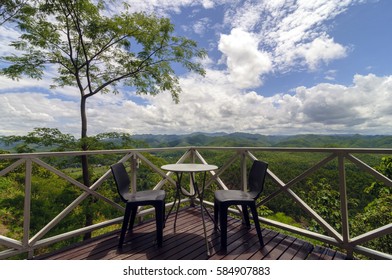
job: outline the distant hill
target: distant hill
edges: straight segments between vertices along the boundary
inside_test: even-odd
[[[270,136],[257,134],[241,133],[217,133],[213,134],[205,133],[193,133],[185,135],[134,135],[133,139],[144,141],[151,147],[168,147],[191,146],[200,146],[247,147],[245,146],[253,147],[257,146],[266,147],[318,147],[322,148],[326,147],[359,148],[392,148],[392,136],[382,135],[321,135],[311,134],[284,136]]]
[[[193,134],[179,135],[172,134],[170,135],[158,135],[148,134],[132,135],[133,139],[139,141],[138,148],[147,147],[171,147],[194,146],[236,147],[298,147],[321,148],[337,147],[344,148],[392,148],[392,136],[384,135],[319,135],[315,134],[293,135],[288,136],[276,135],[271,136],[267,135],[244,133],[191,133]],[[4,145],[0,138],[0,150],[9,151],[13,151],[16,145],[15,143],[10,146]],[[32,147],[38,151],[51,150],[47,147]],[[112,142],[120,141],[117,139],[113,139]],[[104,141],[111,141],[109,138]]]

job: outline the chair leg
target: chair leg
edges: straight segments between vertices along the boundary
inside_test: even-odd
[[[129,223],[129,231],[131,232],[133,230],[133,226],[135,221],[135,219],[137,212],[138,207],[132,207],[130,220]]]
[[[158,247],[162,247],[163,241],[163,235],[164,217],[164,204],[158,204],[156,205],[155,206],[156,225],[157,239],[157,243]]]
[[[248,206],[246,205],[242,205],[243,217],[244,221],[243,219],[243,223],[247,226],[245,227],[250,228],[250,222],[249,217]]]
[[[132,207],[127,204],[126,206],[125,213],[123,219],[122,227],[120,235],[120,238],[118,246],[121,247],[122,247],[125,235],[130,217],[132,211]]]
[[[132,207],[131,216],[130,220],[129,221],[129,226],[128,230],[131,231],[133,230],[133,226],[135,223],[136,216],[138,207],[136,206],[137,207]]]
[[[227,215],[228,207],[225,205],[220,205],[219,214],[220,227],[221,243],[221,250],[225,250],[227,247]]]
[[[166,204],[164,200],[163,202],[162,212],[163,222],[163,228],[165,228],[166,221],[165,216],[166,218]]]
[[[260,224],[259,223],[257,210],[255,205],[251,205],[250,207],[252,212],[253,219],[255,224],[255,226],[258,236],[261,248],[262,247],[264,246],[263,238],[261,232]]]

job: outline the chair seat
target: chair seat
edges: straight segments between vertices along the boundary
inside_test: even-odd
[[[229,202],[235,204],[235,201],[249,203],[254,201],[254,195],[248,192],[246,192],[238,190],[219,190],[215,191],[215,200],[219,201],[220,203]]]
[[[147,190],[145,191],[139,191],[135,193],[127,193],[123,195],[124,199],[126,199],[128,203],[129,202],[142,202],[147,204],[154,201],[164,201],[165,199],[165,191],[163,190]]]

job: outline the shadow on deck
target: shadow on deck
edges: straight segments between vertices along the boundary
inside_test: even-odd
[[[228,222],[228,244],[226,252],[220,251],[219,233],[214,231],[212,222],[208,219],[206,223],[211,253],[211,257],[207,256],[200,211],[198,207],[191,207],[179,212],[176,228],[174,230],[174,215],[171,215],[167,221],[164,231],[164,239],[162,248],[158,248],[155,243],[155,220],[147,221],[135,226],[133,232],[127,235],[122,249],[118,249],[119,231],[112,232],[72,246],[53,253],[37,257],[36,259],[81,260],[102,260],[106,259],[115,260],[215,260],[223,259],[228,260],[313,260],[317,259],[324,260],[339,260],[346,259],[346,255],[331,249],[313,245],[300,239],[282,234],[269,229],[264,229],[261,223],[262,233],[265,245],[261,249],[254,226],[249,231],[238,219],[230,218]]]

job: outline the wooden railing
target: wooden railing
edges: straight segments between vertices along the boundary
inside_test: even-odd
[[[156,183],[155,189],[160,189],[165,186],[170,185],[175,186],[174,178],[170,172],[166,173],[149,159],[149,155],[159,156],[160,153],[173,153],[182,155],[176,159],[170,158],[171,162],[196,162],[216,164],[213,158],[208,158],[209,153],[225,153],[229,154],[216,172],[212,172],[206,184],[207,188],[213,185],[216,188],[228,189],[222,177],[235,162],[240,162],[241,186],[246,190],[247,178],[247,163],[257,158],[261,160],[266,153],[304,153],[319,154],[321,159],[310,167],[287,182],[283,182],[274,172],[274,168],[272,164],[268,171],[268,179],[272,182],[276,189],[261,199],[259,205],[267,204],[276,197],[283,193],[287,195],[313,219],[322,227],[327,234],[323,234],[262,217],[258,217],[262,223],[341,248],[350,256],[357,253],[376,259],[392,259],[392,255],[365,247],[364,243],[392,233],[392,224],[386,224],[380,227],[356,236],[351,236],[349,219],[346,173],[346,166],[348,162],[357,166],[362,170],[374,176],[375,180],[383,182],[387,186],[392,187],[392,181],[358,158],[353,154],[392,155],[392,149],[351,149],[329,148],[268,148],[184,147],[180,148],[164,148],[117,150],[78,152],[58,152],[19,154],[0,154],[0,163],[11,162],[0,171],[0,176],[4,176],[17,168],[24,166],[24,187],[23,232],[21,240],[17,240],[0,234],[0,259],[9,258],[16,255],[27,254],[27,258],[33,258],[35,250],[65,240],[117,224],[121,223],[122,216],[70,231],[53,236],[47,237],[48,233],[87,198],[92,196],[123,212],[124,208],[111,199],[99,193],[98,190],[105,181],[111,178],[111,173],[109,167],[100,178],[88,187],[53,166],[44,161],[49,158],[107,155],[119,155],[121,162],[130,162],[131,168],[131,186],[133,190],[137,191],[138,166],[142,164],[148,167],[150,171],[160,175],[161,180]],[[33,163],[57,175],[83,191],[80,195],[37,232],[32,237],[30,231],[33,170]],[[341,230],[339,232],[311,207],[293,190],[294,186],[327,165],[332,161],[337,161],[338,186],[340,197]],[[151,209],[142,209],[139,214],[139,218],[151,213]],[[240,209],[234,208],[230,210],[234,214],[241,214]],[[205,200],[206,206],[212,206],[213,202]],[[167,208],[174,202],[168,201]]]

